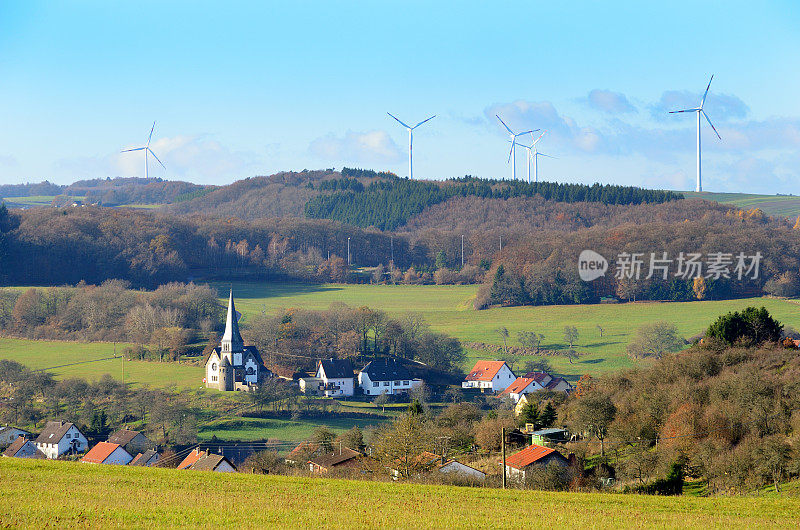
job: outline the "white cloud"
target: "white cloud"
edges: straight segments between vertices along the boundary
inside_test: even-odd
[[[385,131],[373,130],[374,131],[360,132],[349,131],[342,137],[338,137],[331,133],[325,136],[313,140],[309,146],[309,151],[317,157],[330,161],[336,161],[372,163],[392,163],[401,160],[403,156],[399,148]]]
[[[637,111],[635,107],[630,103],[624,94],[608,90],[598,89],[594,89],[588,93],[587,100],[589,106],[597,110],[610,114],[617,114],[632,113]]]
[[[733,95],[709,92],[703,108],[714,122],[721,122],[733,119],[741,119],[746,117],[751,109],[738,97]],[[650,105],[651,116],[658,121],[666,121],[673,117],[669,115],[670,111],[696,108],[702,100],[702,93],[697,93],[684,90],[678,91],[664,91],[658,102]]]

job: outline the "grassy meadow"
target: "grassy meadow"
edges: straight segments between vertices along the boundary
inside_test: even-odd
[[[544,334],[543,348],[557,350],[568,348],[563,338],[564,325],[573,325],[579,330],[579,339],[575,347],[582,357],[571,365],[565,358],[554,356],[548,358],[556,371],[574,380],[586,373],[594,375],[634,366],[624,351],[639,325],[658,320],[673,322],[683,336],[690,337],[703,331],[717,315],[751,305],[764,306],[782,323],[800,330],[800,305],[791,301],[766,298],[732,300],[670,303],[644,302],[638,303],[495,308],[479,311],[472,310],[471,301],[479,287],[471,285],[435,286],[325,284],[321,285],[234,283],[233,287],[238,310],[243,313],[245,323],[248,316],[264,312],[270,314],[287,308],[325,309],[335,302],[342,302],[352,307],[367,306],[397,315],[406,312],[416,312],[422,315],[433,329],[457,337],[463,341],[502,344],[502,338],[495,330],[504,325],[511,333],[509,344],[517,344],[516,333],[525,330]],[[476,359],[492,357],[484,352],[469,349],[465,369],[469,369]],[[216,284],[224,301],[229,284]],[[605,328],[601,338],[598,324]]]
[[[800,526],[800,503],[792,497],[668,497],[610,494],[558,493],[311,478],[216,473],[153,468],[119,467],[56,461],[38,461],[2,458],[0,464],[0,519],[6,527],[38,527],[56,525],[64,527],[256,527],[263,526],[333,528],[393,527],[406,528],[478,527],[513,528],[536,525],[535,521],[547,521],[548,526],[601,528],[636,527],[655,528],[788,528]],[[221,491],[224,498],[236,499],[237,508],[219,501]]]
[[[113,358],[115,350],[119,355],[127,344],[119,343],[115,344],[98,342],[86,343],[58,341],[28,340],[2,337],[0,341],[0,359],[8,359],[20,362],[34,369],[46,369],[58,378],[78,377],[96,381],[106,373],[122,381],[122,357]],[[126,360],[124,364],[124,381],[134,386],[148,385],[156,387],[174,384],[179,387],[202,387],[203,367],[186,364],[167,362],[161,363],[144,361]]]
[[[760,208],[766,214],[776,217],[797,217],[800,213],[800,197],[796,196],[778,195],[765,195],[736,193],[694,192],[690,191],[688,192],[680,192],[687,198],[699,198],[726,204],[744,209]]]

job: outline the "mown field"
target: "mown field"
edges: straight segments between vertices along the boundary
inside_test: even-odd
[[[78,377],[90,380],[95,380],[106,374],[122,381],[123,363],[121,356],[114,358],[115,350],[119,356],[124,347],[130,345],[121,343],[85,343],[61,341],[45,341],[8,338],[0,338],[0,359],[8,359],[17,361],[35,369],[46,369],[58,378]],[[179,363],[135,361],[124,361],[124,381],[135,387],[143,385],[155,386],[202,387],[203,367]]]
[[[624,349],[640,325],[658,320],[666,320],[675,324],[682,335],[688,338],[703,331],[719,314],[753,305],[764,306],[782,323],[800,330],[800,305],[790,301],[764,298],[703,302],[610,304],[497,308],[480,311],[473,310],[470,303],[477,290],[477,286],[456,286],[356,285],[333,284],[318,285],[233,283],[238,310],[246,317],[263,311],[270,314],[287,308],[326,309],[334,302],[342,302],[353,307],[365,306],[384,310],[395,315],[410,311],[422,314],[433,329],[456,337],[466,342],[503,343],[496,330],[502,326],[510,331],[510,344],[517,344],[516,333],[520,331],[534,331],[544,335],[543,349],[562,350],[568,347],[563,338],[564,325],[575,325],[580,335],[575,348],[582,356],[573,365],[562,357],[554,356],[548,358],[556,371],[574,380],[586,373],[595,375],[633,366]],[[470,350],[464,368],[469,369],[476,359],[492,357],[485,352]],[[217,284],[222,300],[226,298],[230,284]],[[602,339],[597,325],[604,327]]]
[[[150,468],[134,468],[51,461],[32,461],[4,458],[0,459],[0,520],[8,527],[214,527],[258,527],[262,526],[332,528],[394,527],[403,528],[481,527],[500,528],[533,527],[545,520],[550,527],[625,528],[790,528],[800,526],[800,505],[794,497],[666,497],[608,494],[558,493],[309,478],[216,473]]]
[[[774,195],[764,195],[737,193],[693,192],[681,192],[687,198],[700,198],[734,206],[745,209],[759,208],[767,214],[776,217],[797,217],[800,213],[800,197],[796,196]]]

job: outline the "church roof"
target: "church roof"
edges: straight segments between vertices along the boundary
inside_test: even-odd
[[[239,313],[236,311],[233,297],[231,289],[230,293],[226,319],[226,327],[222,338],[222,342],[230,341],[233,344],[243,344],[243,340],[240,333],[238,322]]]

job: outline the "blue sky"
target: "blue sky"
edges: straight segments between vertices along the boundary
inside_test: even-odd
[[[500,113],[513,128],[547,128],[540,150],[558,158],[540,160],[540,179],[631,184],[674,189],[691,189],[695,173],[694,117],[667,114],[668,109],[696,105],[711,73],[716,76],[705,108],[724,138],[720,143],[704,125],[704,186],[709,191],[796,193],[800,167],[800,6],[795,2],[564,2],[411,2],[66,2],[0,1],[0,184],[48,179],[61,184],[85,178],[143,175],[142,157],[118,151],[144,143],[153,120],[157,120],[153,147],[168,169],[150,167],[152,176],[217,184],[278,171],[350,166],[388,169],[406,176],[407,134],[386,112],[415,123],[434,113],[438,117],[415,132],[415,177],[443,178],[467,174],[496,178],[510,175],[507,138],[493,114]],[[518,151],[518,175],[525,172],[523,151]]]

